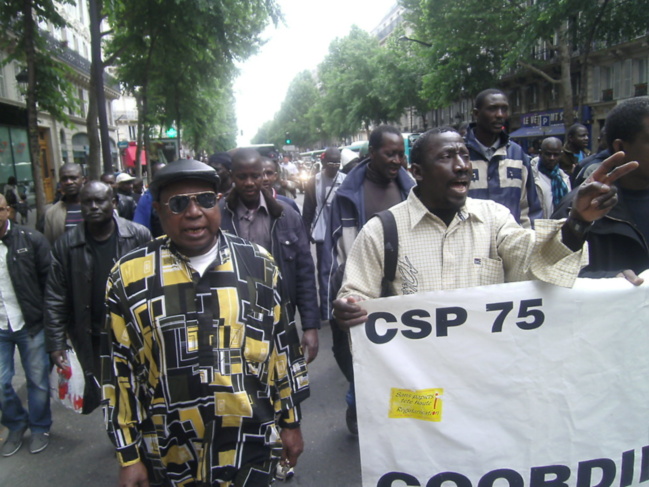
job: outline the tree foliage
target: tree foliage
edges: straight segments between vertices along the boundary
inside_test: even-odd
[[[464,96],[472,96],[483,89],[496,84],[506,55],[522,34],[517,27],[518,4],[526,0],[464,0],[460,2],[453,0],[401,0],[406,10],[406,17],[414,29],[413,37],[431,44],[430,48],[422,52],[427,71],[423,78],[422,95],[431,101],[434,107],[444,106]]]
[[[585,81],[588,56],[592,49],[631,39],[645,32],[649,19],[649,0],[538,0],[531,2],[523,0],[400,0],[406,9],[406,17],[414,28],[414,35],[432,45],[427,54],[428,74],[424,76],[422,94],[433,102],[434,106],[444,106],[462,97],[473,96],[483,89],[496,85],[502,76],[522,69],[531,71],[547,81],[561,86],[566,122],[572,115],[572,108],[578,104],[572,93],[573,58],[577,55],[581,65],[581,79]],[[559,76],[553,74],[549,68],[557,63],[560,67]],[[548,49],[544,56],[534,56],[533,52]],[[579,93],[582,97],[585,90],[581,89]]]
[[[149,133],[148,127],[158,124],[168,126],[173,122],[183,138],[183,127],[191,127],[190,138],[196,141],[212,139],[225,143],[222,134],[236,132],[236,126],[220,126],[206,120],[206,113],[214,114],[216,109],[227,108],[225,117],[215,117],[215,121],[232,124],[232,98],[229,90],[223,88],[231,86],[234,73],[234,62],[249,57],[261,44],[260,33],[270,21],[277,21],[281,15],[274,0],[254,0],[245,2],[180,0],[143,0],[136,2],[116,0],[111,4],[109,19],[114,34],[107,47],[110,56],[114,56],[118,75],[128,90],[139,97],[141,121],[145,135]],[[199,136],[196,130],[199,126],[212,131]]]
[[[333,143],[339,143],[363,130],[369,131],[371,125],[398,120],[406,108],[413,107],[422,113],[429,108],[427,100],[421,97],[421,81],[424,73],[418,47],[397,41],[398,36],[394,35],[385,47],[380,46],[377,39],[354,25],[349,34],[343,38],[334,40],[330,45],[328,54],[317,69],[318,77],[317,83],[309,72],[300,72],[292,82],[281,108],[272,121],[266,122],[253,139],[254,143],[270,142],[283,146],[285,133],[289,132],[294,143],[305,149],[317,145],[321,147]]]
[[[322,93],[320,108],[323,118],[323,130],[331,136],[342,138],[355,134],[361,127],[368,131],[371,124],[385,122],[389,119],[389,112],[382,103],[376,88],[378,77],[382,75],[378,61],[380,53],[380,47],[376,38],[354,25],[349,35],[344,38],[335,40],[330,44],[329,53],[318,68],[318,72]]]
[[[293,145],[303,148],[311,147],[322,138],[317,118],[313,117],[317,111],[316,107],[319,102],[320,94],[312,75],[308,70],[298,73],[289,86],[286,96],[278,112],[272,121],[266,122],[252,139],[252,143],[272,143],[279,147],[284,145],[288,133]]]

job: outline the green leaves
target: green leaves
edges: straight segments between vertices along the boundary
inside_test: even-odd
[[[186,135],[196,143],[222,145],[225,140],[223,134],[228,133],[233,145],[236,128],[233,117],[233,101],[230,90],[235,71],[234,61],[248,58],[261,44],[260,34],[268,24],[279,20],[280,12],[274,0],[252,0],[244,2],[235,2],[223,0],[140,0],[136,2],[113,0],[107,13],[114,34],[106,47],[110,57],[114,57],[119,77],[131,92],[140,92],[147,100],[144,117],[147,122],[168,126],[172,123],[189,131]],[[215,150],[212,146],[194,146],[198,149]]]

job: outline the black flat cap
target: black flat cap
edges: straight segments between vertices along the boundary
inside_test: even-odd
[[[156,172],[153,180],[149,186],[149,189],[153,197],[154,201],[158,201],[161,190],[172,183],[183,180],[190,179],[199,179],[213,184],[215,191],[217,188],[220,180],[215,170],[208,165],[196,160],[190,159],[180,159],[170,163]]]

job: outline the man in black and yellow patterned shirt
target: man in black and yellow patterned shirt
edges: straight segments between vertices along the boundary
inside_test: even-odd
[[[197,161],[179,160],[158,171],[150,188],[166,235],[124,256],[112,271],[107,288],[108,325],[102,377],[108,430],[121,465],[120,486],[164,485],[189,487],[208,486],[260,487],[270,485],[279,459],[294,466],[303,448],[299,403],[309,395],[308,377],[295,324],[286,307],[287,300],[281,295],[280,276],[272,257],[263,248],[242,239],[221,232],[216,190],[219,178],[213,169]]]

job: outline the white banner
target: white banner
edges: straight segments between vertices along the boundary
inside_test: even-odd
[[[613,487],[649,484],[649,283],[636,288],[622,279],[579,279],[572,290],[533,281],[373,300],[362,304],[370,312],[367,324],[352,329],[355,381],[360,439],[363,487],[492,487]],[[649,282],[649,271],[643,277]]]

